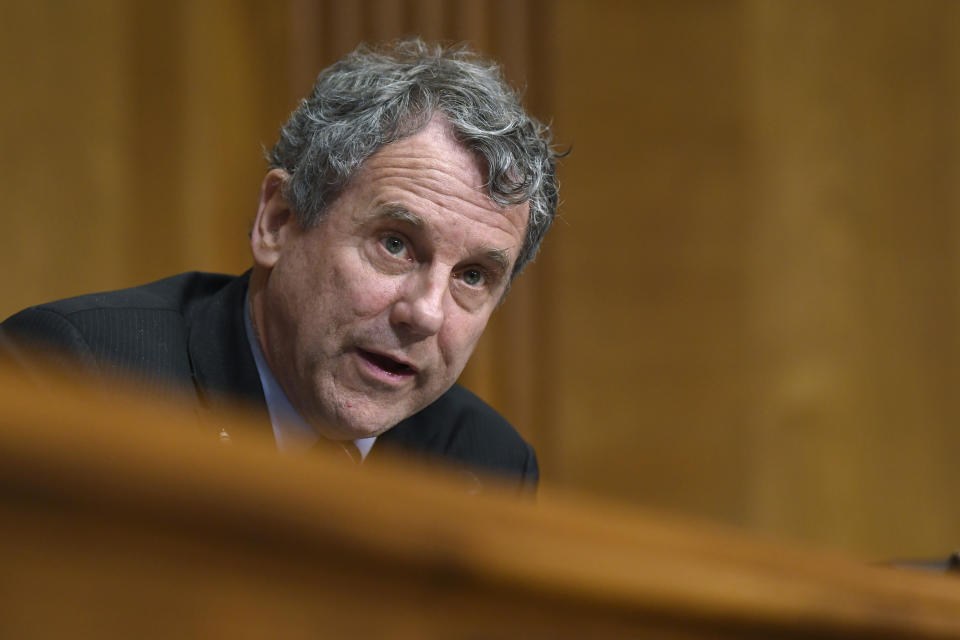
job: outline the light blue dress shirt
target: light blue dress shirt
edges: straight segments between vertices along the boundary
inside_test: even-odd
[[[277,446],[280,451],[286,453],[309,450],[320,438],[307,421],[303,419],[291,403],[280,385],[271,372],[254,331],[250,316],[248,291],[244,303],[244,321],[247,337],[262,386]],[[376,440],[376,436],[353,440],[364,460]]]

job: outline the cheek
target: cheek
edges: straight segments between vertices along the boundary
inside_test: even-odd
[[[376,315],[383,311],[396,299],[401,283],[400,279],[387,277],[377,273],[361,265],[354,268],[332,268],[331,291],[332,303],[337,305],[343,313],[348,313],[357,317],[368,317]]]
[[[463,365],[469,357],[480,338],[486,325],[487,318],[479,319],[465,314],[459,314],[448,318],[445,323],[439,339],[441,349],[444,353],[444,359],[450,364],[458,364]]]

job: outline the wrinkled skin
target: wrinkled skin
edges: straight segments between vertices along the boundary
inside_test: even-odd
[[[258,338],[270,367],[293,404],[320,435],[336,440],[376,436],[431,403],[456,382],[505,289],[524,237],[528,215],[527,204],[501,207],[485,194],[485,168],[480,160],[456,141],[442,117],[435,117],[423,131],[382,148],[367,160],[341,195],[329,207],[322,223],[305,231],[294,219],[280,191],[287,174],[275,169],[265,177],[258,213],[251,236],[255,265],[251,285],[251,311]]]

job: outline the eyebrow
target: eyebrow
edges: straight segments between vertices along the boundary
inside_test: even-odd
[[[377,214],[375,218],[391,220],[402,222],[419,229],[425,227],[425,222],[422,217],[410,211],[404,206],[397,204],[387,204]]]
[[[507,250],[496,248],[490,248],[485,251],[485,257],[496,265],[501,275],[506,273],[510,264],[509,254]]]

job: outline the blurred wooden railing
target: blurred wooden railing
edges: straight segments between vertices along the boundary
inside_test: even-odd
[[[390,464],[354,468],[327,456],[282,457],[256,436],[220,443],[213,429],[198,427],[194,412],[111,389],[84,386],[66,379],[48,379],[38,388],[10,370],[0,368],[0,550],[0,638],[622,638],[766,638],[771,637],[960,638],[960,581],[795,549],[703,523],[686,522],[577,496],[544,493],[536,502],[499,493],[495,487],[480,495],[468,495],[455,473]],[[245,418],[239,414],[229,420],[231,430],[243,432]]]

